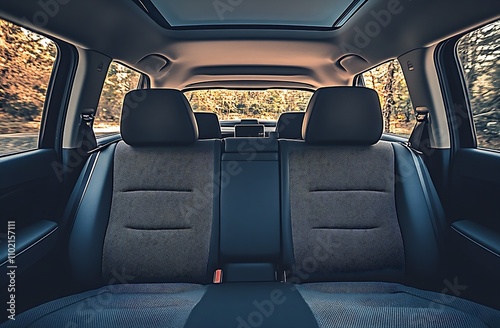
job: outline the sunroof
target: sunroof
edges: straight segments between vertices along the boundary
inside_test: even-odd
[[[366,0],[150,0],[169,25],[173,27],[203,26],[238,25],[255,25],[295,26],[329,28],[341,26]]]

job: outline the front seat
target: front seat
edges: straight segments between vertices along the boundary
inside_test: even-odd
[[[221,129],[219,121],[217,114],[210,112],[194,112],[198,128],[199,135],[198,139],[221,139]]]
[[[305,112],[283,112],[279,117],[276,126],[277,137],[283,139],[295,139],[302,140],[302,125]]]

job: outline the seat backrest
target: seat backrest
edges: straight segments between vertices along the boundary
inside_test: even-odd
[[[221,130],[219,120],[217,114],[210,112],[194,112],[198,128],[198,132],[199,134],[198,139],[221,139]]]
[[[91,285],[100,277],[104,283],[124,282],[122,277],[127,277],[127,282],[188,282],[205,283],[211,280],[217,255],[216,241],[218,232],[218,186],[215,175],[219,171],[221,142],[217,140],[198,140],[197,125],[192,111],[183,94],[176,90],[158,89],[132,91],[125,96],[125,104],[134,102],[135,106],[125,106],[121,122],[121,132],[123,139],[112,152],[104,154],[108,159],[103,162],[97,162],[94,172],[106,171],[107,183],[98,175],[89,177],[89,187],[101,183],[107,195],[101,199],[87,193],[82,198],[87,206],[101,207],[101,211],[92,217],[85,216],[85,208],[77,214],[70,242],[70,261],[79,279]],[[90,250],[86,247],[102,238],[101,245]]]
[[[276,126],[276,130],[278,138],[285,139],[298,139],[298,140],[302,139],[302,125],[305,112],[285,112],[280,115],[277,122]]]
[[[396,158],[393,144],[379,140],[382,133],[383,121],[377,93],[371,89],[354,87],[332,87],[318,90],[312,98],[305,115],[302,130],[303,141],[280,140],[283,221],[284,259],[290,270],[288,274],[290,281],[377,280],[397,281],[403,279],[411,268],[415,274],[433,273],[438,264],[437,255],[438,251],[431,217],[427,211],[429,206],[419,197],[413,199],[404,195],[411,191],[401,187],[398,173],[401,158]],[[409,204],[426,210],[414,216],[399,211]],[[410,175],[414,178],[415,164],[406,161]],[[419,194],[423,186],[413,185],[414,193]]]

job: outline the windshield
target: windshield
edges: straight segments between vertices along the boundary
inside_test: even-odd
[[[305,111],[313,92],[309,91],[280,89],[256,90],[239,90],[217,89],[205,90],[188,91],[184,93],[191,105],[193,111],[207,111],[216,113],[220,120],[229,120],[249,118],[267,120],[277,120],[280,114],[284,112],[295,111]]]

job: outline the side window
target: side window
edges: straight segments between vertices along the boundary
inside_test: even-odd
[[[38,148],[39,133],[46,95],[54,63],[57,57],[57,48],[54,42],[49,39],[6,21],[0,19],[0,156],[17,153]]]
[[[500,150],[500,49],[498,40],[500,39],[500,20],[464,35],[458,42],[457,50],[459,59],[462,66],[475,125],[478,147],[492,149]]]
[[[131,69],[117,62],[112,62],[109,67],[100,97],[98,107],[96,111],[93,128],[97,138],[105,136],[119,133],[120,120],[124,97],[127,92],[138,88],[141,73]]]
[[[384,119],[384,132],[394,134],[405,137],[409,137],[415,124],[413,108],[404,76],[401,68],[397,60],[392,60],[362,74],[366,86],[376,90],[379,96]]]

